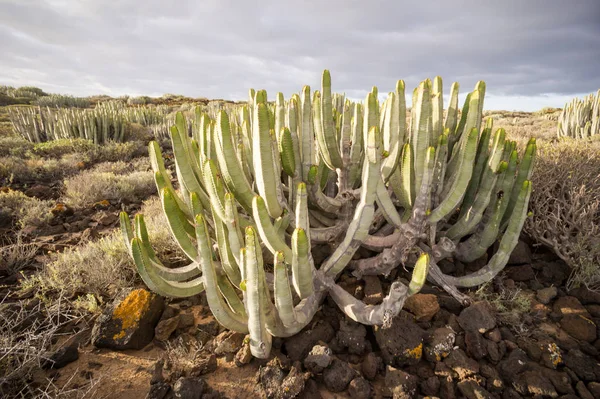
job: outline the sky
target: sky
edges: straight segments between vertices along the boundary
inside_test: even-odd
[[[272,99],[280,90],[287,98],[307,84],[318,90],[322,71],[327,68],[331,72],[333,91],[346,93],[348,97],[361,101],[374,85],[384,94],[393,90],[398,79],[405,80],[408,94],[424,79],[442,76],[446,97],[453,81],[459,82],[462,96],[473,89],[478,80],[486,81],[487,88],[484,109],[534,111],[546,106],[561,107],[572,98],[594,92],[600,88],[600,0],[402,1],[397,0],[259,1],[208,0],[196,1],[128,0],[109,1],[89,0],[0,0],[0,85],[34,85],[48,92],[85,96],[94,94],[159,96],[168,93],[197,97],[246,100],[249,88],[266,89]]]

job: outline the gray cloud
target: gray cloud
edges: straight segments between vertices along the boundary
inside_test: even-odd
[[[247,1],[217,0],[164,2],[160,0],[106,2],[87,0],[48,0],[42,1],[0,0],[0,84],[20,85],[33,84],[50,91],[84,95],[105,93],[110,95],[175,93],[213,98],[245,99],[249,87],[266,88],[271,94],[281,90],[288,96],[306,84],[318,87],[320,74],[324,68],[332,72],[334,89],[360,99],[375,84],[383,93],[393,89],[396,79],[404,79],[411,90],[423,79],[439,75],[444,78],[446,93],[452,81],[460,81],[462,92],[471,91],[477,80],[485,80],[488,88],[488,106],[537,109],[541,105],[561,106],[566,98],[600,89],[600,4],[597,0],[563,1],[504,1],[500,2],[464,1],[440,2],[434,8],[424,2],[370,1],[307,1],[284,4],[280,1]]]

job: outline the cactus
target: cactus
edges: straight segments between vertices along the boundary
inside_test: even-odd
[[[574,98],[571,102],[567,103],[558,118],[557,134],[558,138],[565,137],[569,137],[579,139],[584,139],[600,134],[600,88],[596,94],[590,94],[582,100],[578,98]]]
[[[490,119],[481,130],[485,84],[481,81],[467,97],[459,119],[457,107],[458,85],[453,83],[449,110],[443,120],[442,78],[423,81],[414,92],[410,123],[406,124],[405,86],[401,80],[381,106],[374,87],[361,105],[331,92],[331,75],[324,71],[321,90],[312,93],[308,86],[287,101],[279,93],[274,104],[267,103],[266,91],[250,90],[248,104],[219,111],[214,119],[198,107],[190,130],[183,114],[178,112],[170,132],[179,191],[173,188],[157,142],[150,142],[149,151],[157,185],[171,232],[190,262],[186,267],[166,268],[151,249],[142,215],[136,215],[132,229],[127,213],[120,213],[123,236],[142,279],[158,294],[176,297],[194,295],[204,290],[214,315],[224,327],[249,334],[252,355],[263,358],[269,355],[272,336],[286,337],[297,333],[308,324],[327,294],[347,316],[360,323],[388,327],[409,296],[417,293],[428,279],[464,303],[468,299],[457,288],[476,286],[492,279],[506,264],[525,221],[531,188],[529,179],[535,158],[536,140],[530,141],[520,163],[512,142],[506,140],[504,129],[493,132]],[[335,280],[347,269],[359,278],[365,275],[389,275],[400,266],[414,268],[408,286],[395,279],[381,305],[367,305],[344,290]],[[436,264],[448,256],[468,261],[481,257],[500,236],[499,250],[481,270],[463,277],[445,276]],[[321,265],[316,265],[312,255],[316,246],[328,246],[332,250]],[[371,251],[372,256],[355,259],[360,247]]]

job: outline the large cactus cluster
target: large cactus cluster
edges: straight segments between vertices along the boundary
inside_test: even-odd
[[[600,90],[595,94],[590,94],[583,99],[575,98],[570,102],[566,104],[558,119],[557,135],[559,138],[564,137],[569,137],[579,139],[584,139],[600,134]]]
[[[135,216],[132,227],[127,213],[121,213],[121,226],[126,244],[144,282],[154,291],[168,297],[188,297],[204,291],[215,318],[226,328],[249,334],[252,355],[263,358],[269,355],[272,336],[288,337],[307,325],[328,294],[346,315],[360,323],[387,327],[402,308],[406,298],[420,290],[427,278],[464,303],[468,299],[457,288],[476,286],[492,279],[506,264],[526,218],[531,185],[529,180],[537,146],[532,138],[519,161],[515,142],[507,140],[503,128],[492,132],[491,118],[481,127],[485,83],[480,81],[473,92],[467,94],[461,113],[458,109],[458,83],[453,83],[445,117],[441,78],[423,81],[413,93],[408,123],[404,82],[400,80],[381,105],[375,86],[362,103],[355,103],[338,94],[332,94],[330,72],[323,72],[320,92],[306,87],[286,101],[281,93],[269,104],[265,90],[250,90],[248,104],[219,111],[214,119],[198,108],[191,124],[191,134],[183,114],[178,113],[170,132],[179,191],[175,191],[156,142],[150,142],[149,150],[156,183],[171,232],[191,263],[173,269],[160,262],[150,244],[142,213]],[[335,282],[345,270],[359,277],[370,274],[394,278],[381,305],[365,305]],[[461,277],[444,275],[437,263],[448,256],[467,262],[483,257],[501,236],[496,252],[481,270]],[[413,268],[411,277],[403,279],[401,271]]]
[[[126,137],[127,123],[122,114],[108,106],[100,105],[93,109],[55,109],[38,107],[24,108],[9,108],[9,117],[16,132],[29,141],[39,143],[53,140],[81,138],[90,140],[97,144],[104,143],[108,141],[124,141]]]

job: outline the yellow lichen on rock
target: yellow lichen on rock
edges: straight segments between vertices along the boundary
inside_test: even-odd
[[[405,357],[409,358],[420,359],[421,359],[423,350],[423,345],[421,342],[418,346],[413,349],[407,350],[405,352]]]
[[[138,289],[131,292],[113,311],[113,318],[121,321],[121,331],[113,336],[114,340],[125,337],[126,331],[132,327],[136,326],[139,322],[142,316],[149,308],[151,300],[152,294],[144,289]]]

